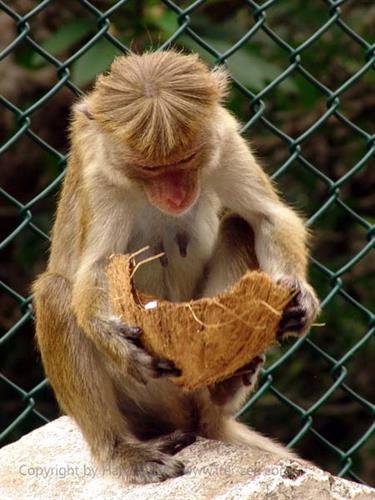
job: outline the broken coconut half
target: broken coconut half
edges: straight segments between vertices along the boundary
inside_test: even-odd
[[[135,289],[132,278],[135,266],[135,261],[132,255],[113,255],[110,260],[107,270],[110,298],[114,311],[126,324],[142,328],[143,332],[141,340],[146,350],[152,355],[172,360],[182,372],[182,376],[170,378],[174,383],[188,391],[195,390],[227,378],[277,342],[277,330],[284,309],[293,297],[294,291],[282,285],[275,284],[267,274],[257,271],[249,271],[231,288],[213,298],[204,298],[187,302],[176,303],[143,294]]]

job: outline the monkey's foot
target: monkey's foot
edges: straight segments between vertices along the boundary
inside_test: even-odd
[[[241,387],[246,386],[250,389],[253,389],[256,384],[261,369],[266,359],[264,354],[256,356],[252,361],[235,372],[233,376],[221,382],[215,384],[209,387],[211,399],[213,403],[220,406],[224,405],[233,398],[235,394]]]
[[[284,312],[279,325],[278,338],[282,340],[289,336],[298,336],[306,332],[318,314],[319,310],[319,302],[312,287],[307,283],[298,281],[298,280],[292,277],[287,276],[280,279],[279,283],[283,284],[295,290],[295,295],[284,311]]]
[[[156,482],[160,482],[183,475],[185,470],[185,466],[182,462],[167,454],[160,452],[151,446],[147,449],[143,448],[138,448],[134,449],[126,447],[117,449],[113,463],[113,467],[119,477],[127,482],[142,484]]]
[[[180,451],[184,448],[192,444],[196,441],[196,435],[193,433],[184,432],[180,430],[177,430],[172,433],[158,438],[154,441],[157,445],[159,451],[172,455],[174,455]]]

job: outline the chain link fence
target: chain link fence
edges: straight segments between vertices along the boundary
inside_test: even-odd
[[[211,64],[224,63],[229,69],[234,86],[229,106],[243,120],[243,133],[249,137],[287,200],[307,214],[307,224],[315,232],[311,278],[322,299],[324,327],[313,329],[309,336],[272,353],[258,389],[240,412],[241,419],[295,447],[301,454],[341,476],[369,482],[375,471],[374,414],[373,396],[374,336],[373,290],[375,233],[374,192],[374,120],[375,49],[374,40],[375,12],[371,2],[332,0],[308,3],[301,0],[266,0],[263,4],[250,0],[189,1],[66,0],[64,4],[52,0],[0,2],[0,159],[0,218],[1,222],[0,315],[1,402],[0,441],[3,445],[57,416],[56,404],[43,374],[33,340],[33,317],[29,292],[30,282],[45,265],[55,197],[64,175],[67,153],[66,134],[68,110],[75,97],[87,89],[96,74],[105,70],[116,55],[132,50],[165,49],[172,45],[196,51]]]

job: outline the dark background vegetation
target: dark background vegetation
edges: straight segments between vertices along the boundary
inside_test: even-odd
[[[321,320],[326,326],[313,329],[309,337],[313,343],[304,342],[272,373],[274,390],[266,390],[244,418],[255,427],[288,443],[309,421],[307,414],[301,419],[297,411],[280,399],[275,389],[306,411],[326,394],[342,370],[332,371],[333,363],[355,347],[345,364],[345,388],[339,385],[312,413],[314,429],[340,450],[348,451],[373,425],[373,412],[370,405],[353,396],[353,391],[369,402],[374,402],[374,344],[371,340],[368,309],[375,303],[375,261],[373,252],[367,252],[341,276],[330,276],[317,266],[311,269],[312,280],[322,299],[327,298]],[[1,373],[17,386],[0,379],[1,402],[0,433],[26,408],[18,389],[28,392],[43,380],[43,371],[34,345],[32,320],[28,318],[13,328],[28,310],[7,287],[24,297],[29,295],[30,283],[45,267],[49,244],[26,225],[0,253],[0,335],[11,332],[0,344]],[[303,166],[297,157],[277,178],[277,184],[286,199],[310,219],[335,193],[323,176],[335,182],[348,173],[368,152],[372,142],[333,115],[300,144],[303,157],[323,175]],[[321,90],[297,71],[293,72],[261,98],[265,106],[261,115],[291,138],[296,138],[311,127],[327,110],[327,98]],[[50,1],[30,22],[32,39],[61,61],[65,61],[98,31],[97,20],[83,3],[75,0]],[[61,165],[55,157],[23,134],[1,155],[0,184],[4,191],[23,204],[33,199],[61,173]],[[372,55],[336,24],[334,24],[301,53],[302,66],[333,92],[360,69]],[[313,257],[331,271],[337,271],[365,247],[374,235],[338,203],[334,203],[313,221]],[[157,48],[178,29],[177,16],[164,2],[157,0],[141,1],[127,1],[111,15],[110,34],[135,51]],[[23,111],[50,90],[60,79],[56,70],[24,40],[0,64],[0,93]],[[256,24],[255,3],[238,0],[203,1],[190,13],[189,26],[218,53],[224,53]],[[232,75],[255,96],[293,63],[286,51],[261,29],[226,60]],[[293,48],[300,46],[331,18],[333,1],[277,0],[266,10],[268,26]],[[60,153],[68,152],[67,133],[69,110],[76,97],[70,88],[63,86],[31,115],[31,129]],[[375,64],[340,95],[340,112],[374,139],[375,95]],[[375,176],[373,153],[367,158],[336,192],[347,206],[370,224],[375,223],[374,198]],[[245,132],[267,171],[272,175],[294,154],[295,148],[259,119],[254,119]],[[95,76],[107,69],[114,56],[121,53],[107,40],[101,37],[95,45],[69,66],[72,82],[83,90],[88,90]],[[375,4],[370,1],[341,1],[341,19],[370,45],[375,41]],[[336,473],[346,464],[312,432],[307,432],[296,445],[299,454]],[[369,484],[375,475],[375,443],[370,434],[353,454],[353,472]],[[0,240],[6,237],[20,224],[24,216],[10,198],[0,196]],[[32,205],[32,221],[46,233],[50,230],[56,203],[56,191]],[[246,124],[260,109],[251,105],[251,98],[234,86],[229,102],[230,109]],[[0,106],[0,146],[20,129],[15,117],[5,106]],[[51,390],[44,388],[35,394],[36,409],[49,418],[59,415]],[[0,13],[0,51],[17,37],[16,23],[7,13]],[[31,413],[4,436],[5,444],[44,422]],[[211,65],[216,59],[186,34],[182,34],[174,45],[198,52]],[[23,16],[40,3],[32,0],[14,0],[4,3]],[[113,1],[99,0],[90,3],[103,12],[115,5]],[[289,351],[288,345],[270,354],[270,364]],[[184,9],[193,2],[178,1],[174,4]],[[348,300],[337,291],[341,288],[356,302]],[[328,354],[324,356],[314,345]]]

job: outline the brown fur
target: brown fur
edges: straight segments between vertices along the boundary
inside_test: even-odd
[[[192,147],[197,131],[209,117],[213,108],[226,93],[226,74],[221,70],[211,73],[196,55],[185,55],[172,51],[164,52],[148,53],[141,56],[134,54],[127,57],[119,57],[113,62],[109,75],[98,77],[94,91],[90,97],[89,108],[94,118],[117,137],[139,153],[142,159],[157,162],[172,156],[174,152]]]
[[[199,287],[203,296],[216,294],[232,284],[249,264],[256,264],[275,280],[288,280],[299,290],[298,299],[282,321],[283,332],[292,330],[297,334],[304,333],[317,314],[318,303],[312,288],[306,281],[306,234],[301,218],[281,201],[244,140],[239,136],[237,121],[219,104],[226,78],[219,72],[211,72],[195,57],[166,52],[118,58],[108,76],[99,78],[95,89],[74,111],[71,133],[71,154],[54,225],[48,270],[34,283],[37,338],[46,372],[62,408],[76,420],[98,462],[119,468],[128,480],[140,482],[160,481],[183,473],[183,464],[170,454],[192,442],[191,432],[210,438],[252,444],[285,456],[292,456],[287,450],[233,420],[232,416],[251,389],[251,385],[227,384],[186,395],[167,379],[176,372],[171,363],[153,358],[138,345],[136,325],[125,325],[114,316],[108,301],[105,269],[109,256],[114,253],[131,253],[148,244],[150,257],[160,248],[165,249],[168,265],[158,259],[136,274],[136,286],[144,292],[174,301],[196,298]],[[218,214],[224,207],[239,215],[233,221],[227,220],[220,225]],[[168,201],[169,197],[178,197],[181,190],[183,200],[179,214]],[[188,248],[182,251],[177,242],[181,233]],[[149,187],[158,193],[150,202]],[[196,155],[192,144],[201,146]]]

